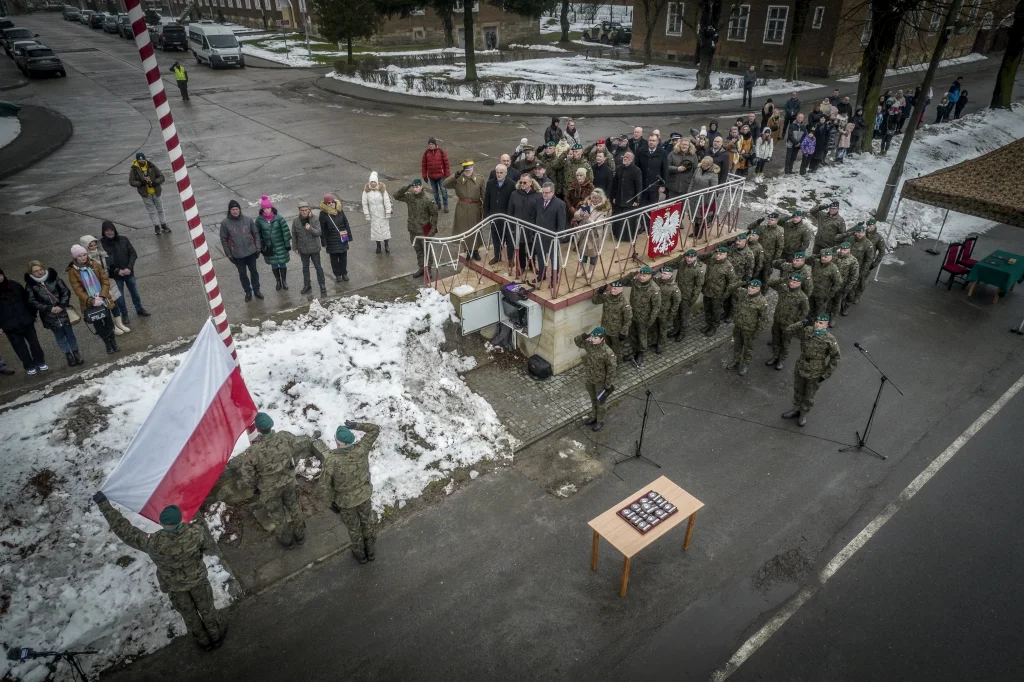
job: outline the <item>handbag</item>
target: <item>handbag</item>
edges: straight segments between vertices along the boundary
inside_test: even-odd
[[[339,237],[343,244],[344,244],[350,241],[350,235],[348,230],[343,231],[339,229],[334,221],[332,216],[328,213],[328,217],[332,225],[338,233]]]
[[[86,323],[95,325],[102,323],[106,320],[111,319],[111,314],[109,308],[105,306],[91,306],[84,311],[83,318]]]
[[[65,310],[66,313],[71,324],[77,324],[81,319],[80,315],[77,312],[73,307],[69,305]]]

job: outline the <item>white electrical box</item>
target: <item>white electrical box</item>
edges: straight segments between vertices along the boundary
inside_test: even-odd
[[[462,335],[466,335],[474,332],[499,322],[500,298],[499,293],[492,293],[464,303],[461,306]]]
[[[542,326],[542,308],[537,302],[527,299],[512,304],[506,301],[499,301],[499,321],[512,329],[528,338],[533,338],[540,335]],[[507,305],[514,305],[525,312],[517,315],[514,320],[506,310]]]

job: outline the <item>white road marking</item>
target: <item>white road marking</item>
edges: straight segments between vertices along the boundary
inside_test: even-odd
[[[800,609],[802,605],[818,592],[830,578],[892,518],[947,463],[960,451],[963,446],[987,424],[1024,386],[1024,376],[1022,376],[983,413],[907,486],[896,499],[892,502],[837,554],[820,572],[816,583],[805,587],[780,609],[778,613],[739,648],[725,665],[714,672],[711,677],[711,682],[722,682],[728,678]]]

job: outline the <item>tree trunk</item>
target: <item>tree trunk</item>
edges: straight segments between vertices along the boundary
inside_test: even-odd
[[[644,46],[643,59],[644,66],[652,64],[653,54],[653,36],[655,25],[652,24],[650,19],[645,15],[646,20]],[[657,17],[655,17],[655,22],[657,22]]]
[[[890,5],[888,0],[871,0],[872,7],[871,33],[863,54],[857,96],[857,105],[863,107],[866,120],[871,121],[872,129],[879,95],[885,75],[899,31],[903,7]],[[872,135],[864,135],[861,141],[862,151],[871,151]]]
[[[811,0],[796,0],[795,3],[791,38],[788,49],[784,77],[786,80],[795,81],[797,78],[797,52],[800,41],[803,39],[807,21],[807,17],[811,7]]]
[[[1024,0],[1018,0],[1014,13],[1014,18],[1008,34],[1008,42],[997,77],[990,106],[994,108],[1010,108],[1017,73],[1024,50]]]
[[[478,80],[475,61],[474,38],[473,0],[465,0],[464,5],[465,56],[466,72],[466,81],[470,82]]]
[[[454,25],[452,9],[450,7],[446,7],[439,12],[444,31],[445,39],[445,46],[449,48],[456,46],[454,35]]]
[[[698,66],[695,90],[710,90],[712,87],[710,79],[713,62],[719,36],[718,27],[721,20],[723,1],[719,0],[702,0],[700,7],[700,16],[698,20],[698,41],[697,56]]]
[[[916,98],[913,111],[902,139],[899,151],[891,169],[875,214],[876,220],[886,221],[891,204],[901,177],[918,122],[924,109],[925,96]],[[933,54],[927,71],[921,86],[922,93],[926,93],[931,86],[936,71],[941,60],[950,35],[955,29],[956,20],[964,0],[954,0],[950,6],[937,39]]]
[[[570,5],[569,0],[562,0],[561,6],[560,23],[562,33],[559,41],[565,43],[569,42],[569,35],[570,23],[568,18],[569,6]]]
[[[350,37],[346,39],[347,57],[347,63],[351,65],[354,63],[352,38]]]

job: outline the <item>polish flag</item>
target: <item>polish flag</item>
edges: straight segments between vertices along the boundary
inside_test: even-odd
[[[156,522],[165,506],[174,504],[181,508],[184,522],[190,521],[222,473],[240,436],[254,420],[257,410],[230,352],[219,337],[212,320],[208,320],[184,360],[159,398],[154,408],[132,440],[122,458],[101,489],[107,497]]]

